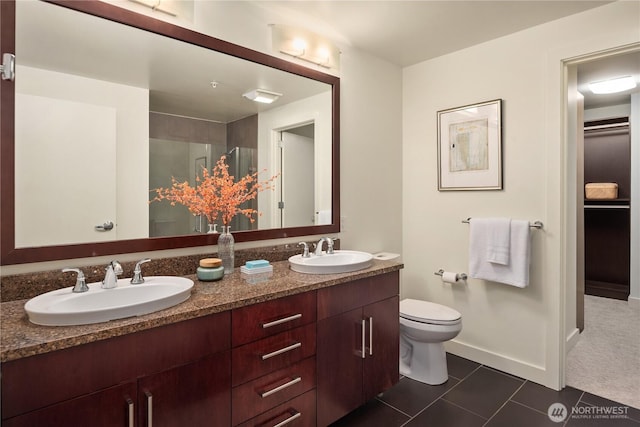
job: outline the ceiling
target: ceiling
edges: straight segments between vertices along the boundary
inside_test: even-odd
[[[640,49],[633,52],[614,55],[604,58],[582,63],[577,66],[578,74],[578,91],[585,96],[585,109],[603,107],[628,103],[630,99],[630,94],[640,92]],[[595,95],[590,92],[588,85],[590,83],[623,76],[634,76],[638,85],[635,89],[628,90],[620,93],[607,95]]]
[[[314,26],[314,30],[340,43],[356,48],[402,67],[408,66],[545,23],[601,6],[611,2],[590,0],[552,1],[545,0],[525,1],[439,1],[423,0],[409,1],[397,0],[375,1],[326,1],[256,1],[264,7],[275,8],[284,15],[292,19],[303,17],[305,24]],[[628,102],[630,91],[614,95],[594,95],[586,88],[589,82],[627,75],[635,76],[640,86],[640,52],[636,52],[583,63],[578,66],[579,91],[585,96],[585,107],[592,108]]]
[[[442,1],[420,0],[411,1],[395,0],[323,1],[249,0],[253,4],[279,14],[285,19],[331,39],[341,46],[349,46],[403,67],[411,65],[573,14],[604,5],[610,1],[581,0],[557,1],[542,0],[528,1]],[[619,55],[601,60],[585,62],[578,65],[579,90],[585,95],[585,104],[587,108],[624,102],[624,97],[629,98],[629,92],[616,96],[594,96],[585,89],[586,82],[633,74],[640,84],[640,51],[634,54]],[[77,55],[70,49],[55,53],[49,47],[52,43],[41,43],[53,36],[68,38],[58,46],[69,46],[82,42],[91,46],[92,57],[96,57],[96,46],[103,44],[88,39],[89,31],[83,32],[83,38],[77,38],[76,24],[67,26],[69,35],[58,29],[46,35],[40,35],[50,21],[49,12],[42,14],[48,18],[33,25],[33,48],[53,56],[58,62],[71,63],[74,56],[80,58],[88,55]],[[199,78],[181,79],[181,84],[199,83],[190,91],[199,93],[213,79],[223,83],[226,78],[219,69],[216,74]],[[143,64],[160,63],[164,60],[153,57],[154,53],[144,49],[130,49],[120,50],[119,55],[145,56]],[[161,80],[161,76],[151,76],[143,66],[137,73],[130,67],[119,67],[128,79]],[[131,58],[114,57],[107,61],[114,64],[134,64]],[[129,83],[143,87],[151,87],[145,81]],[[237,116],[247,115],[252,112],[241,112],[239,104]],[[41,2],[18,2],[23,6]],[[169,90],[154,90],[159,95]],[[219,85],[218,93],[225,89],[224,85]],[[224,122],[230,118],[218,118]],[[108,55],[109,50],[99,55]],[[287,92],[292,96],[292,87]],[[54,10],[63,9],[50,6]],[[30,18],[37,15],[29,13]],[[174,85],[176,79],[170,78]]]
[[[340,43],[346,44],[403,67],[411,65],[458,50],[606,4],[611,1],[580,0],[488,1],[441,1],[423,0],[411,1],[397,0],[375,1],[364,0],[356,1],[258,1],[254,2],[263,7],[277,10],[293,19],[304,17],[304,25],[315,31]]]

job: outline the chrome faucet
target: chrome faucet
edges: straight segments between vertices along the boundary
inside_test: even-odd
[[[303,241],[298,243],[298,246],[303,246],[303,252],[301,256],[303,258],[308,258],[310,257],[308,244],[305,242]]]
[[[116,260],[110,262],[107,266],[105,276],[102,282],[101,287],[105,289],[109,289],[117,287],[117,276],[123,273],[122,265]]]
[[[85,278],[83,271],[78,268],[64,268],[61,272],[76,272],[77,276],[76,283],[72,290],[72,292],[76,293],[80,293],[88,291],[89,289],[86,283]]]
[[[322,255],[322,252],[323,242],[327,242],[327,249],[326,253],[328,254],[332,254],[334,253],[333,244],[334,244],[333,239],[332,239],[328,237],[322,237],[317,243],[315,248],[315,252],[314,252],[316,256]]]
[[[141,260],[136,264],[133,272],[133,276],[130,282],[132,284],[141,284],[145,281],[142,275],[141,264],[146,263],[151,261],[150,257],[145,259]]]

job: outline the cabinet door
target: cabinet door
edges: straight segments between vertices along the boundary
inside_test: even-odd
[[[98,427],[134,427],[136,388],[135,382],[130,382],[57,404],[3,421],[2,425],[6,427],[32,427],[36,426],[59,427],[83,427],[87,426]]]
[[[196,427],[203,426],[230,426],[230,399],[231,377],[230,353],[225,351],[196,362],[143,378],[138,382],[139,420],[139,426],[169,427],[182,426]]]
[[[399,381],[399,297],[394,297],[364,307],[363,312],[367,325],[367,345],[363,379],[364,389],[364,401],[368,400],[391,387]]]
[[[317,347],[318,395],[317,404],[318,426],[325,426],[340,418],[355,409],[363,403],[362,375],[363,363],[363,322],[362,309],[360,308],[318,322],[317,330],[318,340]]]

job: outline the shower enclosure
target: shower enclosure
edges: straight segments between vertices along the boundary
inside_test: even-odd
[[[224,154],[229,168],[229,174],[237,179],[257,171],[257,150],[253,148],[235,147],[227,151],[227,146],[220,144],[206,144],[187,142],[179,142],[152,138],[149,145],[150,157],[149,179],[150,189],[161,187],[167,188],[171,186],[173,177],[179,182],[188,181],[191,186],[197,187],[196,176],[202,176],[202,167],[211,171],[220,157]],[[187,208],[179,204],[173,206],[167,202],[155,202],[149,204],[149,237],[156,237],[182,235],[197,233],[205,233],[209,230],[207,218],[192,215]],[[251,230],[257,228],[257,222],[251,223],[249,219],[242,215],[238,215],[231,221],[231,231]],[[240,207],[257,209],[257,200],[252,200]],[[222,225],[220,217],[217,221],[218,231],[222,231]],[[151,197],[155,196],[155,192],[151,192]]]
[[[229,174],[235,178],[235,181],[249,174],[254,174],[257,170],[257,149],[245,147],[234,147],[226,153],[225,161],[229,166]],[[243,215],[236,215],[231,222],[230,226],[232,231],[252,230],[257,228],[257,221],[251,223],[250,219]],[[245,203],[239,207],[243,210],[248,208],[257,210],[257,198]]]

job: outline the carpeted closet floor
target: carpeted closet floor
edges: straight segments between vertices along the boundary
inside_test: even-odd
[[[567,356],[566,379],[567,385],[640,409],[640,307],[631,305],[625,301],[586,295],[585,300],[585,327],[577,343]]]

